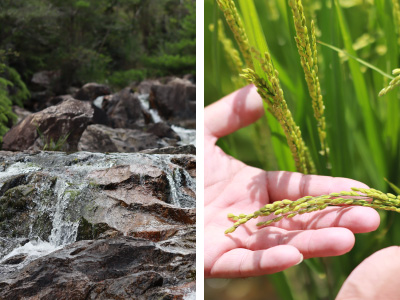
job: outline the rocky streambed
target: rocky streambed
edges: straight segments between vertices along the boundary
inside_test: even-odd
[[[96,153],[86,152],[66,153],[41,151],[17,152],[0,151],[0,299],[194,299],[195,285],[195,196],[196,159],[193,154]]]

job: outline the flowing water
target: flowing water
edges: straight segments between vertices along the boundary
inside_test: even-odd
[[[136,153],[118,153],[108,154],[81,152],[70,154],[50,152],[41,152],[35,155],[27,155],[22,153],[10,158],[3,158],[2,167],[0,174],[0,192],[3,193],[0,202],[0,207],[7,191],[6,187],[13,183],[14,188],[18,188],[18,184],[12,182],[21,181],[26,186],[34,186],[34,190],[30,195],[32,203],[30,211],[30,224],[20,224],[29,227],[27,236],[19,237],[1,236],[1,227],[0,231],[0,277],[24,266],[36,258],[47,254],[75,241],[77,236],[77,231],[81,214],[93,197],[93,189],[97,188],[87,178],[88,174],[94,171],[122,165],[129,165],[136,170],[144,170],[149,167],[161,170],[165,173],[169,185],[170,195],[167,202],[174,207],[181,208],[195,208],[195,199],[183,192],[182,187],[183,183],[195,193],[195,181],[186,170],[170,161],[185,155],[151,155]],[[5,265],[1,263],[17,255],[25,255],[26,259],[22,263],[11,265]],[[49,236],[43,234],[43,228],[48,228]],[[146,176],[145,170],[144,172],[138,176]]]
[[[182,140],[177,143],[180,145],[187,145],[191,144],[195,146],[196,146],[196,130],[194,129],[188,129],[174,125],[170,127],[178,134],[181,139]],[[154,123],[162,122],[163,121],[161,117],[159,115],[157,110],[153,109],[150,108],[149,101],[149,94],[142,94],[138,96],[138,97],[141,102],[142,107],[149,112],[152,117]]]

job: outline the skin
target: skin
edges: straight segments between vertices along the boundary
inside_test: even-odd
[[[233,234],[225,235],[223,231],[232,226],[232,221],[227,218],[227,213],[252,213],[265,204],[284,199],[294,200],[307,195],[315,196],[349,189],[353,187],[368,187],[362,183],[349,179],[310,175],[280,171],[268,172],[249,166],[227,155],[215,145],[218,139],[254,122],[264,114],[262,102],[254,86],[250,85],[229,95],[205,108],[205,277],[222,277],[227,278],[257,276],[281,271],[299,263],[306,258],[333,256],[344,254],[352,248],[355,240],[354,233],[374,231],[379,225],[379,215],[374,209],[364,207],[342,208],[328,208],[323,211],[296,216],[292,219],[284,219],[270,226],[259,229],[255,225],[260,219],[252,220],[241,226]]]
[[[398,275],[398,271],[400,268],[400,247],[396,246],[393,246],[376,252],[362,262],[349,276],[344,283],[336,299],[337,300],[354,300],[358,299],[371,300],[376,299],[395,300],[399,299],[399,294],[400,278]]]

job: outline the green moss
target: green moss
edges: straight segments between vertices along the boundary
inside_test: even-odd
[[[105,223],[101,223],[93,224],[89,222],[89,221],[82,217],[80,220],[78,228],[77,239],[76,238],[77,241],[82,240],[88,240],[97,239],[101,234],[110,229],[110,227]]]

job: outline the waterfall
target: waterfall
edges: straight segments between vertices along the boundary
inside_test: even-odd
[[[169,194],[168,205],[178,208],[194,208],[196,204],[196,199],[184,192],[185,188],[196,192],[195,179],[190,176],[186,170],[173,162],[187,156],[183,155],[152,155],[136,153],[117,153],[109,154],[82,152],[68,154],[57,152],[41,152],[35,155],[21,153],[16,155],[4,164],[4,168],[0,173],[0,188],[3,193],[0,201],[6,201],[5,195],[10,188],[20,190],[27,200],[29,216],[27,224],[21,224],[17,226],[26,226],[28,232],[22,236],[13,237],[1,236],[2,232],[0,228],[0,275],[22,267],[33,260],[76,241],[80,219],[86,209],[96,210],[96,199],[99,195],[95,185],[87,176],[92,172],[118,166],[129,166],[132,173],[140,176],[152,176],[151,171],[165,173]],[[2,265],[1,263],[16,255],[25,255],[26,257],[23,263],[17,264],[10,269],[10,265]],[[141,182],[138,186],[142,186],[145,182]],[[6,249],[1,248],[6,244]]]

